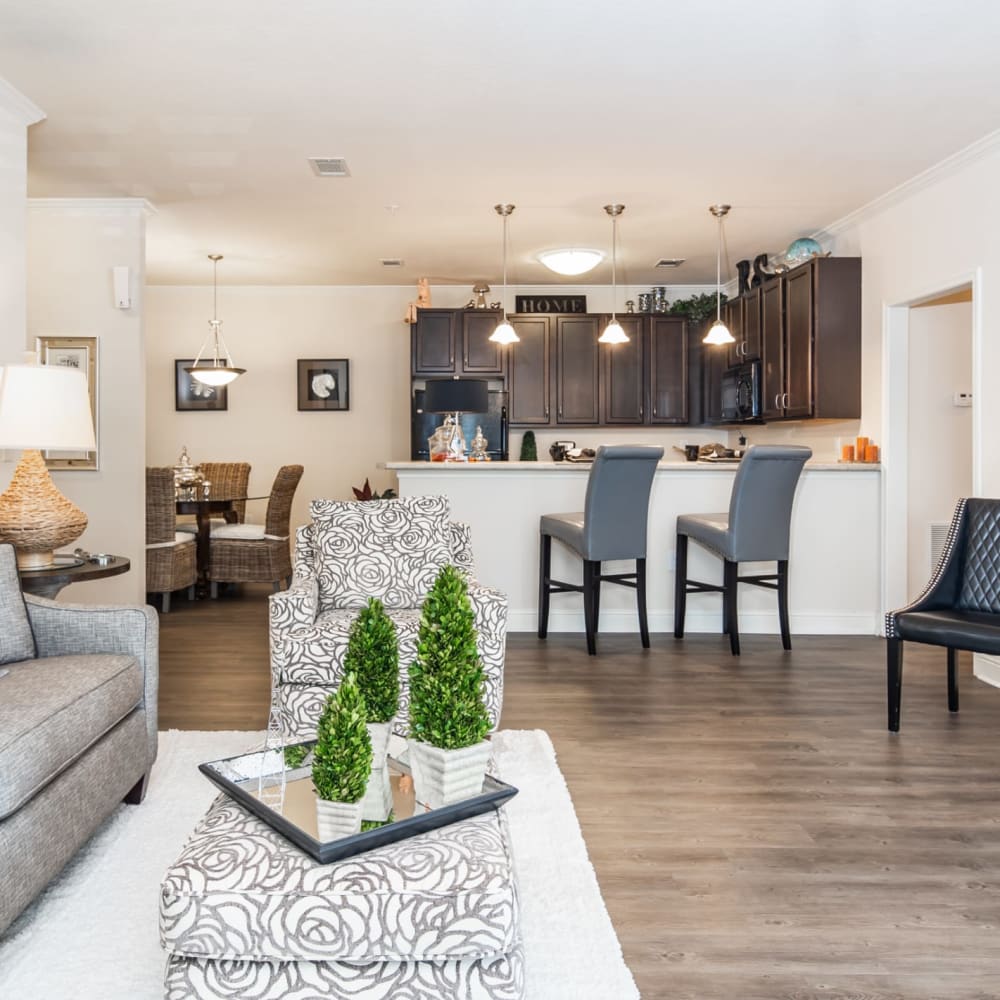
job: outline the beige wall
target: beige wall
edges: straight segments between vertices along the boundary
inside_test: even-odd
[[[28,339],[33,348],[35,336],[97,337],[99,357],[98,404],[99,470],[53,471],[55,485],[88,515],[89,525],[78,544],[91,551],[126,555],[132,562],[129,574],[73,586],[59,596],[64,600],[90,602],[143,602],[145,593],[145,479],[145,366],[143,332],[143,305],[146,203],[138,199],[86,200],[36,199],[29,202],[28,249]],[[132,305],[129,310],[116,309],[113,298],[112,267],[125,265],[130,269]]]

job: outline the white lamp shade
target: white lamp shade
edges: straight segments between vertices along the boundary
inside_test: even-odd
[[[245,372],[245,370],[231,367],[193,366],[185,369],[195,380],[210,386],[220,386],[229,384]]]
[[[538,260],[551,271],[566,276],[575,276],[588,272],[597,266],[606,257],[602,251],[588,249],[562,249],[541,252],[538,256]]]
[[[488,339],[491,341],[503,345],[507,345],[521,341],[513,326],[506,319],[497,325],[495,329]]]
[[[9,365],[0,370],[0,449],[50,449],[91,451],[96,448],[95,434],[86,375],[77,369],[55,365]]]
[[[598,339],[600,343],[611,344],[619,344],[629,342],[629,338],[617,320],[611,320]]]
[[[716,321],[703,339],[703,343],[714,345],[720,345],[734,343],[736,339],[722,321]]]

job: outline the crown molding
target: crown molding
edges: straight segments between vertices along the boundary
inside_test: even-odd
[[[156,214],[157,210],[153,204],[144,198],[28,198],[27,205],[29,210],[38,213],[46,212],[53,213],[104,216],[135,216],[148,217]]]
[[[937,182],[954,174],[968,165],[995,153],[1000,147],[1000,128],[986,135],[879,196],[812,234],[813,238],[819,241],[830,239],[880,213],[907,198]]]
[[[0,109],[7,112],[26,128],[46,118],[46,114],[42,110],[8,82],[0,76]]]

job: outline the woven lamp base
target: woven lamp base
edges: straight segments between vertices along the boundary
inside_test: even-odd
[[[80,537],[88,524],[87,516],[74,504],[59,492],[51,478],[40,450],[28,449],[23,452],[7,490],[0,497],[0,541],[12,543],[15,549],[19,569],[36,569],[53,565],[53,550],[68,545]]]

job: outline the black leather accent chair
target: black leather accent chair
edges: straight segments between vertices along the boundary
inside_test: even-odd
[[[754,445],[749,448],[741,461],[734,480],[728,513],[680,515],[677,520],[675,587],[675,638],[683,638],[687,593],[721,592],[723,596],[723,632],[729,635],[732,655],[740,655],[738,616],[738,584],[742,582],[777,591],[782,644],[785,650],[791,649],[787,596],[791,514],[794,497],[803,466],[813,453],[809,448],[800,446]],[[687,579],[687,555],[689,537],[723,558],[724,583],[720,586]],[[738,576],[739,562],[777,561],[777,573]]]
[[[959,650],[1000,655],[1000,500],[979,498],[961,499],[956,508],[941,559],[925,591],[911,605],[886,614],[888,729],[894,733],[899,731],[904,640],[947,648],[948,711],[957,712],[959,708],[956,654]]]
[[[601,446],[598,450],[589,475],[584,513],[542,515],[540,522],[540,551],[538,637],[544,639],[547,635],[550,593],[579,592],[583,593],[587,647],[589,655],[595,655],[602,581],[636,589],[641,642],[644,649],[650,646],[646,607],[646,551],[649,496],[656,467],[663,455],[662,447],[638,446]],[[576,585],[551,579],[551,543],[554,536],[583,559],[583,585]],[[636,565],[635,573],[601,574],[603,560],[633,560]]]

